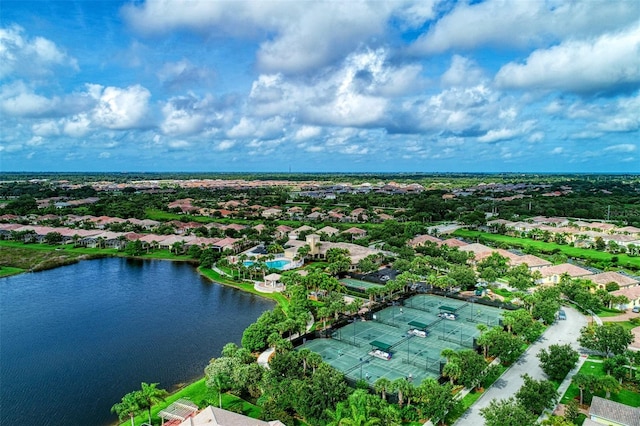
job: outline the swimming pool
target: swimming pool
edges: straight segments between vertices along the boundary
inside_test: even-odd
[[[282,270],[288,269],[288,267],[291,262],[290,260],[284,259],[279,259],[275,260],[270,260],[265,262],[268,268]],[[247,267],[252,265],[255,263],[252,261],[246,261],[242,263]]]

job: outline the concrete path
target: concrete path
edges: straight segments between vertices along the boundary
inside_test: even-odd
[[[459,426],[478,426],[484,424],[484,419],[480,413],[480,409],[488,406],[493,399],[503,399],[514,395],[523,384],[522,375],[527,374],[537,380],[546,379],[546,376],[539,367],[539,360],[536,356],[541,349],[546,349],[553,344],[570,344],[574,349],[579,350],[577,339],[580,334],[580,329],[587,324],[587,319],[580,313],[571,307],[564,307],[568,319],[560,321],[548,328],[539,341],[532,344],[519,360],[510,367],[476,402],[454,425]]]
[[[229,276],[228,274],[217,267],[218,266],[213,265],[212,264],[212,269],[216,272],[222,276]]]
[[[269,369],[269,360],[271,356],[274,352],[275,348],[271,347],[266,350],[260,354],[257,360],[258,365],[266,369]]]
[[[560,385],[558,389],[558,401],[556,405],[553,410],[545,410],[539,419],[539,423],[546,419],[552,414],[561,416],[564,415],[564,405],[560,404],[560,401],[566,392],[571,383],[573,376],[578,373],[578,372],[588,358],[588,355],[582,353],[575,366],[567,375],[563,381]]]

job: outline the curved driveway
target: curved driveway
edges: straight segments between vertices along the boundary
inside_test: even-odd
[[[567,316],[566,320],[558,321],[546,330],[541,339],[531,345],[525,353],[476,401],[454,425],[459,426],[478,426],[484,424],[484,419],[480,414],[480,409],[486,407],[494,399],[503,399],[514,395],[523,384],[522,375],[526,373],[537,380],[547,378],[539,366],[539,360],[536,356],[541,349],[546,348],[553,344],[569,344],[578,351],[580,347],[577,341],[580,334],[580,329],[587,324],[587,320],[582,314],[570,307],[564,307]]]

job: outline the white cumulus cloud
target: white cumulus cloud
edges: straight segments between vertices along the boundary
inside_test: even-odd
[[[585,37],[612,31],[630,24],[637,20],[639,8],[636,0],[622,0],[613,2],[604,0],[593,0],[581,2],[575,2],[567,0],[545,1],[526,1],[488,0],[481,2],[457,2],[452,10],[446,14],[415,42],[413,50],[420,53],[435,53],[453,49],[471,49],[483,45],[526,47],[543,45],[549,42],[559,41],[569,36]]]
[[[123,9],[123,16],[135,30],[148,34],[163,33],[178,29],[188,29],[206,34],[224,34],[240,38],[255,38],[261,40],[256,56],[257,66],[265,73],[281,72],[289,74],[311,71],[316,68],[338,61],[359,47],[385,35],[392,19],[396,19],[403,28],[415,28],[434,17],[434,0],[422,0],[384,1],[368,0],[344,2],[326,1],[303,2],[285,1],[270,1],[258,2],[243,0],[230,2],[203,0],[191,0],[187,6],[180,0],[148,0],[142,3],[126,5]]]
[[[139,127],[145,119],[149,108],[148,103],[151,93],[147,89],[140,85],[135,85],[125,88],[120,88],[111,86],[104,88],[97,86],[93,86],[91,90],[95,95],[100,94],[97,98],[98,102],[93,112],[93,120],[98,125],[109,129],[120,130]]]
[[[640,86],[640,25],[635,25],[625,31],[605,34],[593,40],[570,40],[553,47],[534,51],[526,60],[524,64],[518,63],[509,63],[502,67],[496,76],[496,82],[499,86],[511,88],[535,88],[579,92],[588,92],[611,91],[625,85]]]
[[[66,53],[50,40],[43,37],[30,37],[25,34],[25,30],[21,26],[14,25],[6,28],[0,28],[0,79],[11,76],[20,78],[25,77],[42,77],[48,75],[54,66],[63,66],[78,70],[77,60]]]
[[[450,68],[442,75],[441,80],[444,85],[449,86],[472,86],[481,82],[484,78],[483,72],[474,61],[457,54],[452,57]]]
[[[0,87],[0,111],[11,116],[24,117],[35,117],[47,115],[56,110],[60,100],[56,98],[50,99],[35,93],[21,81]]]

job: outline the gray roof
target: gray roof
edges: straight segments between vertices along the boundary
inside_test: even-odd
[[[609,400],[597,396],[593,396],[592,403],[589,411],[589,415],[627,426],[640,426],[640,409]]]
[[[179,426],[285,426],[281,421],[264,421],[252,418],[236,413],[215,407],[209,406],[202,410],[197,415],[187,418]]]

